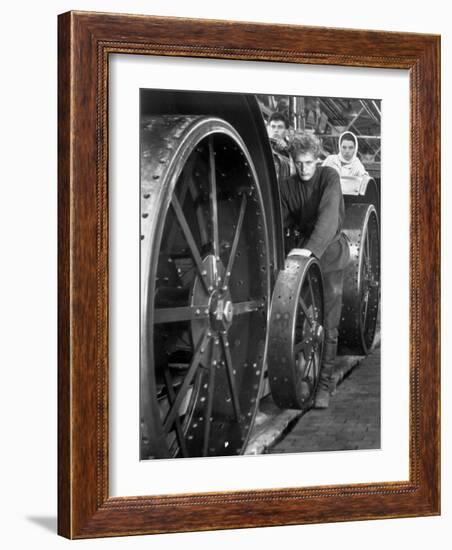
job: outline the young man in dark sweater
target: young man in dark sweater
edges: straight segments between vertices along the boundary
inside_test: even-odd
[[[324,282],[324,325],[325,335],[322,364],[320,374],[320,381],[315,400],[315,408],[328,408],[330,394],[334,389],[332,374],[337,351],[338,332],[342,303],[343,272],[349,260],[349,246],[342,229],[344,218],[344,204],[338,172],[334,168],[319,166],[318,161],[320,146],[318,140],[312,134],[299,134],[293,138],[289,150],[296,167],[296,174],[281,182],[280,187],[285,228],[296,229],[300,235],[298,246],[290,251],[288,255],[315,256],[319,261],[322,269]]]

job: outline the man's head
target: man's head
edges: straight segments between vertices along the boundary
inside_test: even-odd
[[[352,160],[355,154],[356,148],[356,143],[355,136],[349,132],[345,132],[341,137],[339,146],[340,148],[340,152],[344,160],[348,161]]]
[[[289,126],[288,122],[286,118],[282,113],[274,112],[269,118],[267,124],[267,131],[270,139],[283,139],[286,135]]]
[[[314,135],[306,133],[296,134],[291,142],[289,150],[297,171],[298,176],[304,181],[310,180],[314,174],[317,166],[319,153],[320,153],[320,143]]]

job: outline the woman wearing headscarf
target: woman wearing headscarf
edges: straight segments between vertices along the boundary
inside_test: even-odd
[[[349,131],[346,131],[339,136],[339,154],[330,155],[324,160],[323,165],[335,168],[341,177],[360,177],[368,175],[368,174],[363,165],[357,156],[358,148],[358,141],[356,135]]]

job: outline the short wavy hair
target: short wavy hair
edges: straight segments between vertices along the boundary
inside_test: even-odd
[[[299,132],[292,139],[289,146],[289,151],[293,159],[294,157],[299,154],[311,153],[314,157],[314,158],[318,158],[320,153],[320,143],[316,136],[312,134],[303,132],[303,133]]]
[[[268,120],[267,124],[269,124],[273,121],[282,121],[284,124],[286,129],[289,129],[289,122],[287,118],[283,113],[276,111],[272,113],[268,119]]]

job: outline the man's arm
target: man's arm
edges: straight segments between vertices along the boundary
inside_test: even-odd
[[[340,207],[343,200],[339,175],[336,171],[328,170],[325,174],[327,180],[323,190],[318,209],[318,214],[316,223],[313,231],[308,241],[304,244],[304,248],[310,250],[318,258],[320,258],[337,233],[339,225],[339,217]]]

